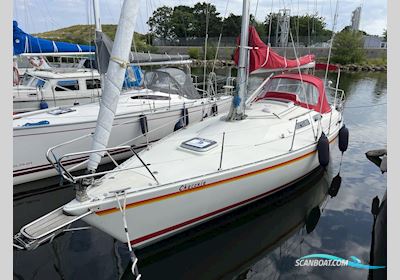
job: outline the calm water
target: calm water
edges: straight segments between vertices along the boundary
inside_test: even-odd
[[[145,279],[333,279],[367,279],[369,271],[347,268],[328,268],[294,267],[295,259],[307,254],[322,253],[335,255],[347,259],[351,256],[356,256],[364,263],[368,264],[373,220],[370,210],[371,200],[377,195],[382,198],[386,187],[386,178],[364,155],[367,150],[386,147],[386,73],[358,73],[354,74],[343,74],[340,87],[346,91],[347,99],[344,122],[350,131],[349,149],[344,156],[341,172],[342,186],[337,196],[333,199],[326,195],[332,178],[338,172],[340,157],[338,149],[332,151],[332,163],[327,172],[319,170],[290,189],[224,216],[174,237],[136,252],[139,258],[139,269]],[[14,279],[130,279],[129,256],[126,246],[96,229],[75,232],[69,232],[32,252],[14,251]],[[27,195],[14,198],[14,232],[18,231],[21,226],[70,200],[74,195],[72,188],[60,188],[35,195]],[[77,222],[75,226],[83,226],[85,222]],[[320,210],[321,214],[319,220],[317,214]]]

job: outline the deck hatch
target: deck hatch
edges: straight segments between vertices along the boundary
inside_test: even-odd
[[[216,141],[198,137],[197,137],[190,139],[181,143],[181,147],[187,149],[194,151],[200,152],[204,152],[209,150],[213,148],[217,145],[217,142]]]
[[[64,107],[66,108],[58,108],[50,111],[47,113],[54,115],[59,115],[67,113],[73,112],[77,111],[75,109]]]

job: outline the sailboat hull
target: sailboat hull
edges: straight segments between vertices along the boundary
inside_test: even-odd
[[[166,188],[155,188],[154,191],[149,190],[141,195],[127,197],[127,211],[126,215],[132,244],[136,247],[142,247],[208,220],[270,195],[286,188],[304,177],[319,166],[316,143],[298,150],[275,158],[225,171],[189,182],[180,182]],[[107,203],[103,203],[96,213],[84,217],[85,221],[123,242],[127,242],[125,233],[122,224],[121,214],[117,208],[116,201],[114,200]],[[331,149],[336,142],[338,131],[330,133],[329,138]],[[64,207],[67,212],[73,208],[67,209],[74,204]]]

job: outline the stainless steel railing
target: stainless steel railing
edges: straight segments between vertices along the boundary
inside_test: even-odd
[[[50,157],[51,149],[47,152],[46,156],[50,163],[59,171],[61,176],[66,180],[74,184],[83,179],[92,178],[105,175],[111,173],[120,172],[135,169],[142,167],[146,169],[157,184],[160,182],[157,179],[148,167],[148,166],[136,152],[131,146],[116,146],[118,147],[104,148],[106,149],[91,150],[79,152],[69,153],[63,155],[54,161]],[[111,162],[114,164],[115,168],[111,170],[97,172],[88,174],[78,175],[72,175],[71,170],[66,168],[63,163],[66,159],[86,156],[88,157],[92,153],[101,153],[110,158]],[[142,165],[142,166],[125,167],[121,167],[113,157],[111,153],[114,151],[119,151],[124,150],[132,152],[132,156],[134,156],[138,158]]]

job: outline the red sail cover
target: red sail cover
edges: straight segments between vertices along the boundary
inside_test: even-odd
[[[250,60],[249,71],[250,73],[256,70],[261,68],[268,69],[274,69],[295,68],[299,66],[305,65],[314,61],[315,57],[314,55],[306,55],[298,58],[298,62],[296,59],[287,59],[281,56],[275,52],[261,40],[254,26],[249,26],[249,41],[248,45],[251,47],[250,52]],[[234,60],[237,66],[238,65],[239,57],[239,47],[237,47],[234,54]],[[240,46],[240,39],[238,36],[237,43]]]

